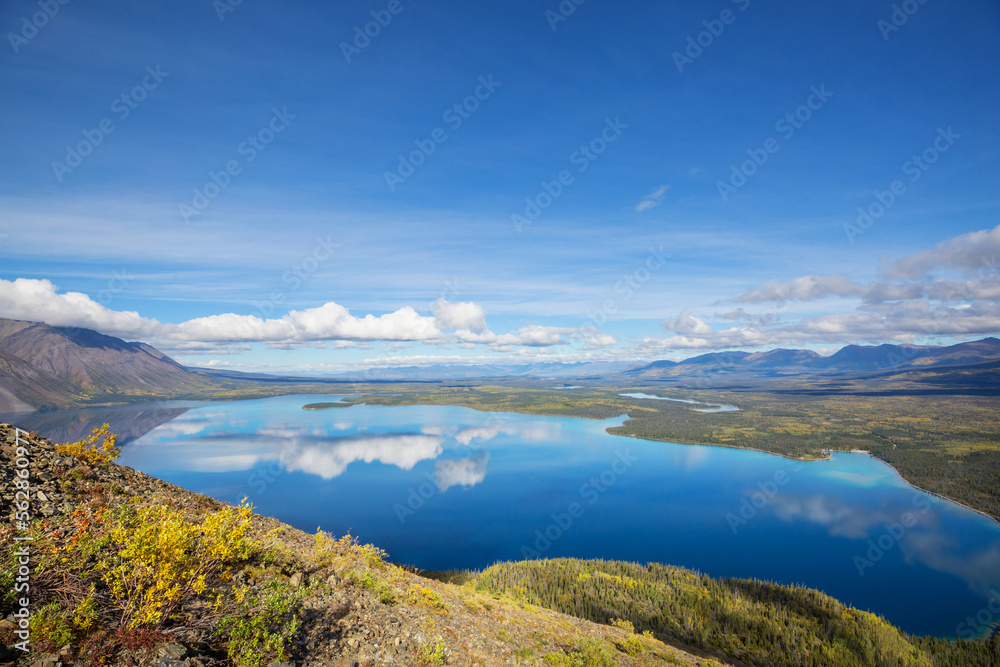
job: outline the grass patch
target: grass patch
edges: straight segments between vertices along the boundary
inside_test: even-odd
[[[374,593],[383,604],[391,605],[397,602],[396,594],[388,584],[380,579],[375,573],[370,570],[349,570],[346,575],[347,580],[356,586],[366,589]]]

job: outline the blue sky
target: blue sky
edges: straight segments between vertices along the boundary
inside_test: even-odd
[[[2,159],[0,163],[0,316],[93,328],[132,340],[148,340],[192,365],[331,371],[374,362],[679,358],[717,349],[795,346],[828,351],[848,343],[947,342],[999,333],[1000,186],[1000,6],[985,0],[906,2],[895,15],[891,2],[792,3],[745,0],[704,3],[584,2],[558,21],[559,2],[266,2],[86,3],[6,2],[0,11]],[[858,207],[879,214],[858,227]],[[530,221],[528,199],[547,205]],[[421,165],[400,173],[400,156]],[[376,37],[354,43],[366,26]]]

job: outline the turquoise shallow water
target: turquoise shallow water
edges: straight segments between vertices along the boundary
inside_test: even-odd
[[[260,400],[228,402],[176,402],[5,418],[49,437],[64,438],[96,421],[109,421],[127,440],[120,462],[198,492],[234,503],[247,496],[261,511],[312,533],[318,526],[337,535],[349,532],[386,549],[394,561],[426,568],[481,568],[499,560],[564,556],[664,562],[696,569],[714,576],[755,577],[819,588],[847,603],[881,614],[910,633],[952,636],[979,634],[999,620],[988,606],[1000,587],[1000,526],[989,518],[912,488],[889,467],[863,454],[836,454],[828,461],[802,463],[754,451],[654,442],[609,435],[603,429],[620,422],[477,412],[466,408],[431,406],[383,407],[363,405],[319,411],[301,410],[306,403],[337,400],[328,396],[287,396]]]

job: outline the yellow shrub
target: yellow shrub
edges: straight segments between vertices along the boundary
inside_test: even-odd
[[[314,544],[313,553],[317,566],[321,568],[333,566],[336,571],[347,567],[352,559],[351,555],[357,550],[357,540],[348,533],[340,538],[335,540],[330,534],[318,529],[314,537]]]
[[[440,613],[449,613],[449,606],[439,594],[431,589],[416,584],[412,584],[409,589],[407,600],[408,602],[431,610]]]
[[[633,624],[629,621],[624,619],[620,619],[616,618],[616,619],[611,620],[610,625],[627,631],[630,634],[635,632]]]
[[[92,585],[87,596],[78,603],[73,613],[73,619],[74,625],[84,631],[89,630],[97,619],[97,602],[95,598],[95,587]]]
[[[93,429],[92,434],[76,442],[57,445],[56,449],[59,454],[65,456],[72,456],[89,465],[100,465],[109,463],[117,459],[121,451],[116,445],[117,436],[109,432],[110,425],[106,423],[99,428]],[[99,446],[96,442],[103,438]]]
[[[111,529],[110,536],[117,555],[104,563],[104,578],[123,611],[123,622],[132,628],[144,625],[160,625],[189,598],[203,594],[217,579],[227,576],[231,565],[249,560],[258,547],[250,537],[252,505],[240,504],[209,515],[200,524],[189,522],[178,512],[165,507],[143,507],[129,515],[121,517]]]
[[[378,569],[386,569],[385,559],[388,555],[387,552],[371,544],[358,547],[358,551],[363,561],[368,567]]]

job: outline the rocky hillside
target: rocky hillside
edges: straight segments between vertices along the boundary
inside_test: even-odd
[[[427,579],[390,563],[377,547],[359,545],[349,536],[310,535],[241,507],[235,508],[108,461],[115,445],[105,437],[107,457],[92,453],[101,448],[101,437],[77,452],[60,451],[50,441],[22,434],[18,444],[13,426],[0,423],[0,541],[5,545],[0,570],[0,663],[42,667],[153,665],[160,667],[285,664],[318,666],[435,665],[563,665],[567,667],[626,665],[723,665],[632,631],[626,622],[615,626],[597,624],[528,604],[506,595]],[[30,536],[30,654],[15,650],[20,595],[13,594],[17,564],[15,536]],[[18,527],[15,491],[19,454],[27,454],[32,521]]]

